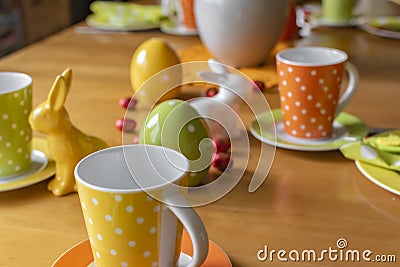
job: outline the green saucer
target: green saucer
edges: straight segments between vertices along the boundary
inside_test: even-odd
[[[270,112],[266,112],[259,114],[255,120],[251,124],[250,131],[255,138],[267,144],[282,148],[301,151],[327,151],[338,150],[343,145],[352,142],[362,140],[362,138],[366,136],[368,129],[364,123],[356,117],[347,113],[341,112],[334,122],[334,128],[332,136],[328,138],[313,140],[302,139],[289,136],[284,131],[284,126],[282,120],[282,114],[281,109],[275,109]]]
[[[31,158],[32,162],[30,169],[26,172],[19,175],[15,175],[10,178],[6,179],[0,179],[0,192],[9,191],[17,189],[26,187],[40,182],[46,180],[54,175],[56,170],[55,163],[49,152],[46,139],[35,137],[33,137],[32,142],[32,149],[33,149]]]

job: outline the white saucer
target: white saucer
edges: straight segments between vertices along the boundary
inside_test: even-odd
[[[282,120],[282,114],[281,109],[275,109],[270,112],[260,113],[257,117],[251,124],[250,129],[251,134],[257,139],[267,144],[278,147],[288,149],[302,151],[330,151],[339,149],[344,144],[360,140],[367,134],[368,130],[365,124],[363,123],[357,118],[349,114],[343,112],[335,119],[334,124],[333,134],[328,138],[310,140],[298,138],[290,136],[284,132],[284,128]]]
[[[161,23],[160,28],[161,31],[165,33],[175,35],[194,36],[198,35],[198,31],[195,29],[188,29],[181,25],[180,26],[176,26],[173,22],[169,21]]]

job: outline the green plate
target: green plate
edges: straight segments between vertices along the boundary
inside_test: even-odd
[[[138,31],[155,29],[159,28],[160,24],[160,22],[135,22],[124,24],[110,22],[100,17],[93,14],[91,14],[87,16],[86,21],[87,24],[92,27],[99,30],[116,31]]]
[[[359,25],[360,28],[371,34],[383,37],[398,39],[400,39],[400,16],[381,16],[377,17],[373,17],[361,18]]]
[[[284,132],[284,128],[282,120],[282,114],[281,109],[275,109],[270,112],[266,112],[259,114],[255,120],[251,124],[250,131],[254,137],[263,142],[278,147],[287,149],[303,151],[328,151],[337,150],[344,144],[360,140],[367,135],[368,129],[364,123],[354,116],[343,112],[334,120],[334,128],[332,136],[328,138],[313,140],[302,139],[289,136]]]
[[[398,195],[400,195],[400,173],[398,172],[383,168],[366,163],[361,162],[359,161],[355,161],[357,167],[364,176],[377,185],[383,188],[388,191]]]
[[[400,195],[400,173],[395,171],[359,161],[355,161],[357,167],[362,174],[368,179],[377,185],[383,188],[388,191],[398,195]],[[400,134],[400,130],[394,130],[374,135],[374,137],[386,136],[390,134]]]
[[[163,18],[161,7],[160,5],[142,5],[129,2],[94,1],[90,6],[90,10],[94,13],[87,16],[86,21],[88,25],[94,28],[102,30],[123,31],[133,31],[154,29],[158,28]]]

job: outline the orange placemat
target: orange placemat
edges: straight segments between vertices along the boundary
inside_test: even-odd
[[[266,64],[261,66],[253,67],[249,67],[237,68],[242,72],[250,78],[250,79],[263,81],[267,89],[273,88],[277,86],[278,82],[275,65],[275,54],[282,50],[293,46],[293,43],[289,41],[283,41],[276,44],[271,53],[271,55]],[[180,58],[181,62],[202,61],[206,61],[213,56],[211,54],[203,44],[201,44],[177,51]]]

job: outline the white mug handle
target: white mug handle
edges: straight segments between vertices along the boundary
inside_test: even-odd
[[[355,66],[349,62],[346,62],[346,70],[349,76],[349,82],[347,87],[343,94],[340,98],[336,109],[336,113],[335,117],[337,117],[343,110],[348,104],[355,93],[357,88],[358,88],[359,76],[358,72]]]
[[[197,213],[196,213],[192,207],[189,207],[189,205],[183,197],[177,193],[170,195],[166,197],[166,203],[185,203],[181,206],[177,206],[167,205],[167,206],[171,211],[181,222],[188,233],[192,241],[193,249],[193,253],[192,258],[188,264],[183,267],[197,267],[201,265],[205,260],[208,254],[209,244],[208,235],[204,225]]]

